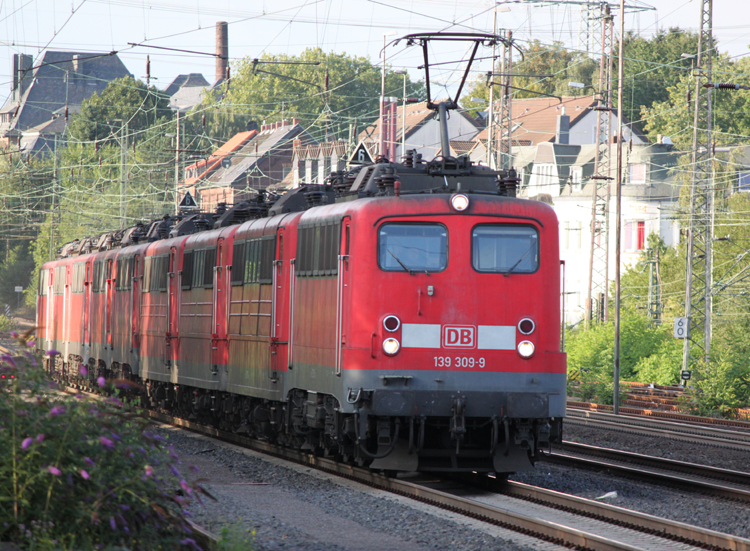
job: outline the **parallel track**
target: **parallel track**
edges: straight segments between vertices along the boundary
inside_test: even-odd
[[[387,477],[366,469],[360,468],[223,431],[185,420],[150,411],[148,415],[157,420],[227,442],[298,463],[429,504],[562,546],[583,550],[620,551],[687,549],[704,549],[750,551],[750,540],[676,522],[565,494],[517,483],[502,481],[479,475],[456,477],[446,480],[427,479],[412,481]],[[486,502],[499,499],[510,500],[508,505],[491,505]],[[576,521],[567,524],[559,520],[560,514]],[[520,509],[533,508],[526,514],[512,511]],[[472,492],[465,482],[482,489]],[[463,483],[456,485],[457,478]]]
[[[701,493],[750,503],[750,473],[741,472],[645,455],[629,452],[569,442],[565,442],[557,447],[550,456],[543,458],[547,462],[588,468],[601,469],[638,480],[644,480],[682,489],[690,488]]]
[[[579,410],[568,407],[565,425],[590,426],[600,428],[605,428],[610,431],[641,435],[656,436],[669,439],[682,440],[687,442],[746,451],[750,449],[750,423],[734,421],[731,425],[724,424],[716,426],[690,421],[681,417],[656,418],[644,417],[637,415],[630,415],[621,408],[621,414],[617,415],[597,411]]]

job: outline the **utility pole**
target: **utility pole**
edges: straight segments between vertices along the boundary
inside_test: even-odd
[[[659,279],[659,248],[649,250],[649,260],[647,261],[649,268],[648,303],[648,314],[651,321],[651,327],[661,325],[661,315],[662,311],[661,302],[661,289]]]
[[[712,0],[701,0],[700,29],[695,78],[693,139],[692,150],[692,177],[690,195],[690,211],[688,241],[686,249],[686,278],[685,317],[687,321],[687,331],[683,346],[683,370],[689,370],[704,361],[707,368],[710,360],[711,323],[712,247],[711,221],[713,208],[712,153],[712,86],[701,86],[701,80],[711,84],[713,43],[712,36]]]
[[[179,213],[178,201],[177,200],[178,195],[179,177],[180,155],[180,146],[181,148],[180,139],[180,112],[178,108],[176,111],[176,138],[175,161],[174,199],[175,205],[175,214]]]
[[[496,170],[496,158],[494,150],[495,145],[494,134],[494,84],[492,76],[495,71],[496,49],[496,42],[493,40],[491,61],[492,65],[490,73],[488,74],[489,94],[488,129],[487,152],[487,164],[492,170]],[[497,35],[497,9],[493,10],[493,35]]]
[[[613,19],[608,4],[603,4],[600,66],[597,105],[593,108],[597,113],[597,129],[594,173],[591,178],[592,190],[592,209],[590,231],[591,235],[588,292],[586,303],[586,327],[593,322],[608,322],[609,212],[610,184],[613,179],[610,164],[611,121],[612,53]]]
[[[618,87],[617,116],[617,161],[616,184],[616,224],[615,257],[615,317],[614,328],[613,403],[613,414],[619,415],[620,351],[621,315],[621,239],[623,160],[622,140],[623,116],[624,42],[624,0],[620,0],[620,17],[618,59]],[[608,24],[612,26],[611,17]]]
[[[501,106],[499,125],[500,133],[500,169],[507,170],[512,167],[512,97],[511,93],[513,80],[512,69],[512,31],[507,30],[507,42],[503,42],[503,68]]]
[[[51,219],[49,241],[49,260],[54,260],[54,233],[56,209],[56,205],[58,182],[58,157],[57,152],[58,136],[57,132],[54,136],[54,151],[53,149],[54,160],[52,190],[52,200]]]
[[[119,214],[120,222],[120,229],[124,229],[126,226],[126,202],[127,180],[127,154],[128,156],[127,146],[128,126],[127,121],[123,121],[123,125],[121,129],[121,145],[120,190],[120,210]]]

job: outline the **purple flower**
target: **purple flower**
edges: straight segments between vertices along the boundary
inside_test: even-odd
[[[13,339],[17,339],[19,335],[15,330],[13,331],[11,331],[10,335]]]
[[[97,378],[97,382],[98,386],[102,388],[105,386],[106,382],[105,378],[101,376]]]
[[[65,412],[65,408],[62,406],[55,406],[50,410],[49,415],[50,417],[54,417],[60,414],[66,413]]]
[[[153,475],[153,469],[151,466],[147,465],[144,468],[145,474],[148,478],[149,477]]]
[[[46,352],[46,355],[51,356],[49,357],[54,356],[60,354],[57,350],[51,349]]]
[[[95,462],[88,457],[84,457],[83,459],[86,464],[90,466],[95,466]]]
[[[83,469],[82,468],[79,472],[82,478],[86,480],[88,480],[90,477],[87,471]]]
[[[111,434],[112,438],[116,441],[121,442],[122,440],[117,433],[113,432],[111,432]]]
[[[88,375],[88,371],[85,365],[81,364],[79,367],[79,374],[84,377]]]
[[[43,434],[38,434],[36,438],[36,441],[40,443],[45,440],[45,435]]]
[[[191,472],[195,473],[199,471],[199,468],[196,466],[192,465],[188,467],[191,471]]]
[[[189,495],[192,493],[192,490],[185,480],[181,480],[180,483],[180,485],[185,492]]]
[[[27,437],[22,441],[22,445],[21,446],[23,450],[27,449],[33,442],[33,439],[29,437]]]
[[[172,464],[170,464],[169,467],[172,472],[176,477],[181,478],[181,475],[177,468]]]
[[[110,525],[113,530],[116,530],[117,528],[116,520],[114,517],[110,517],[109,522]]]
[[[48,470],[51,474],[55,476],[59,476],[61,475],[61,471],[57,468],[53,466],[48,466]]]
[[[179,458],[174,449],[173,445],[170,445],[169,452],[170,457],[174,458],[174,459],[178,460]]]
[[[79,393],[75,395],[75,398],[79,400],[83,400],[84,398],[85,397],[81,394]]]
[[[99,439],[101,444],[106,448],[110,449],[114,449],[114,444],[111,440],[104,436],[101,436]]]
[[[11,355],[7,354],[3,354],[0,358],[2,362],[15,369],[17,366],[14,359]]]
[[[36,347],[35,346],[36,342],[32,339],[27,342],[27,346],[30,348]]]
[[[202,550],[192,538],[186,538],[182,540],[179,541],[180,545],[189,545],[200,551]]]

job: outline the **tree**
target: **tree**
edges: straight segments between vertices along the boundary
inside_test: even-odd
[[[540,97],[539,93],[552,95],[565,96],[588,94],[589,91],[570,87],[569,82],[580,82],[587,86],[595,84],[598,78],[598,63],[584,54],[571,52],[564,48],[561,42],[555,42],[551,47],[535,39],[523,52],[523,60],[514,61],[512,72],[516,74],[552,75],[548,77],[514,77],[512,95],[514,99]],[[489,88],[486,74],[481,74],[472,84],[461,99],[462,106],[467,109],[472,116],[487,108],[489,97]],[[492,78],[495,85],[495,99],[497,100],[500,88],[501,77],[496,76]],[[502,65],[497,61],[494,73],[503,73]],[[483,100],[479,102],[472,101],[471,97]]]
[[[694,108],[694,97],[695,77],[688,73],[683,73],[675,84],[667,87],[668,97],[665,101],[655,101],[651,107],[641,108],[641,115],[645,122],[645,129],[651,137],[661,134],[670,137],[679,148],[686,150],[691,149]],[[750,134],[750,90],[713,90],[712,95],[712,108],[713,136],[717,146],[733,145],[745,141]],[[732,60],[726,54],[713,57],[713,77],[716,82],[737,80],[741,75],[750,73],[750,60],[746,58]]]
[[[624,114],[639,130],[644,130],[647,121],[639,119],[642,108],[651,108],[655,103],[668,101],[669,96],[668,85],[677,81],[684,75],[688,74],[694,59],[680,57],[684,54],[693,55],[697,53],[698,41],[698,34],[672,26],[667,30],[661,29],[648,39],[636,35],[631,31],[626,34],[624,46],[624,71],[623,94]]]
[[[68,129],[72,141],[85,142],[104,142],[111,143],[117,139],[116,135],[126,124],[128,133],[132,133],[132,139],[136,141],[143,139],[145,130],[161,121],[172,118],[172,112],[169,106],[169,98],[153,86],[149,88],[141,80],[137,81],[129,76],[111,81],[101,94],[95,94],[82,102],[80,112],[74,115]]]
[[[381,93],[381,72],[366,58],[326,52],[319,48],[308,48],[298,56],[284,55],[265,55],[257,61],[248,57],[239,61],[233,69],[234,76],[224,89],[206,97],[190,119],[195,124],[204,113],[209,113],[217,105],[218,121],[244,128],[249,121],[270,123],[294,117],[302,119],[303,125],[317,133],[315,137],[321,141],[348,135],[348,125],[356,120],[369,122],[377,118],[379,97]],[[388,71],[386,77],[386,96],[401,96],[404,76]],[[412,83],[407,75],[407,95],[424,98],[424,87],[422,83]]]

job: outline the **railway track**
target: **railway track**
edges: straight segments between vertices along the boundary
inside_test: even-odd
[[[750,421],[720,418],[704,417],[692,415],[677,411],[665,411],[642,407],[620,407],[620,414],[626,416],[631,416],[644,418],[661,419],[683,421],[693,424],[698,424],[708,426],[713,426],[732,427],[750,431]],[[613,406],[570,400],[567,403],[568,416],[572,412],[589,411],[587,412],[610,413],[613,411]],[[750,410],[739,410],[740,415],[746,417],[750,414]]]
[[[421,475],[413,479],[391,478],[374,472],[296,450],[292,450],[155,412],[148,412],[154,419],[217,439],[305,465],[473,518],[565,547],[596,551],[678,550],[705,549],[750,551],[750,540],[672,521],[590,500],[522,484],[476,475],[443,479]]]
[[[545,457],[544,461],[578,467],[593,468],[599,470],[603,469],[616,474],[678,488],[683,490],[689,488],[697,492],[743,502],[750,502],[750,473],[742,472],[650,456],[624,451],[570,442],[564,442],[562,446],[557,447],[550,456]]]
[[[569,406],[565,421],[566,425],[589,426],[608,429],[609,431],[661,437],[745,451],[750,450],[750,423],[730,420],[715,420],[727,423],[702,422],[705,418],[694,418],[693,416],[655,417],[646,417],[621,410],[620,416],[605,412],[578,409]]]

